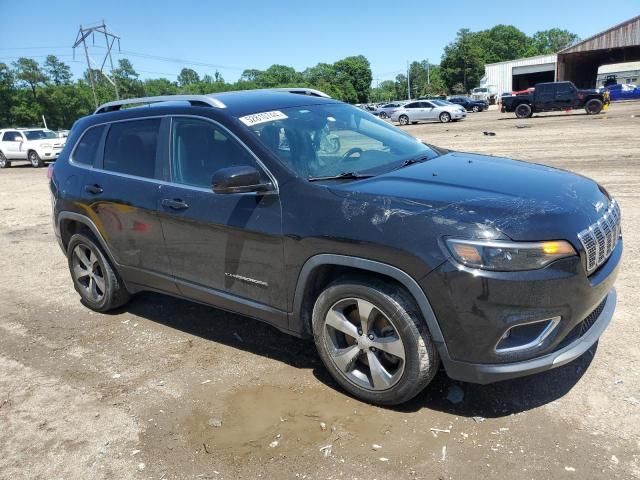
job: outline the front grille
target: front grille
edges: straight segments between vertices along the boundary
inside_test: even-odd
[[[588,274],[592,272],[605,262],[616,246],[621,232],[621,213],[617,202],[613,199],[604,215],[598,221],[579,233],[578,237],[585,250],[587,263],[586,267]]]

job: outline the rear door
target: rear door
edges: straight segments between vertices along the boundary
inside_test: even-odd
[[[286,307],[281,205],[278,193],[262,194],[253,192],[247,193],[215,194],[211,188],[212,175],[218,170],[235,165],[250,165],[260,170],[266,178],[275,182],[254,155],[223,125],[205,118],[185,116],[177,116],[172,118],[171,133],[171,183],[162,186],[160,210],[168,255],[179,290],[185,296],[243,313],[251,313],[243,308],[247,305],[262,310],[262,316],[286,328],[286,315],[274,314],[275,310],[285,311]]]
[[[166,159],[167,131],[170,119],[159,117],[114,122],[106,126],[94,166],[86,171],[82,183],[81,194],[83,203],[89,207],[88,214],[96,225],[126,280],[170,293],[176,293],[166,252],[157,208],[160,191],[160,183],[163,177],[162,158]]]
[[[22,135],[19,131],[7,131],[3,133],[2,142],[2,150],[7,158],[8,160],[27,159],[27,155],[26,151],[23,147],[24,139]]]
[[[534,105],[535,109],[542,109],[542,110],[555,108],[555,104],[556,100],[554,84],[539,84],[535,86],[534,97]]]

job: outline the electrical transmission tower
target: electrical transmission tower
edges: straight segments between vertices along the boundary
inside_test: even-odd
[[[105,63],[109,60],[111,75],[113,75],[114,68],[111,53],[116,41],[118,45],[118,52],[120,52],[120,37],[108,31],[103,19],[101,24],[84,28],[81,24],[73,47],[74,61],[76,48],[81,44],[83,45],[88,69],[87,71],[92,89],[95,105],[98,106],[98,103],[95,86],[97,79],[94,79],[94,73],[96,69],[112,84],[115,90],[116,98],[119,99],[119,94],[117,85],[114,79],[104,72]],[[93,47],[95,44],[95,38],[96,32],[100,38],[104,36],[107,50],[105,54],[99,69],[92,68],[92,61],[89,55],[87,44],[87,40],[91,35]]]

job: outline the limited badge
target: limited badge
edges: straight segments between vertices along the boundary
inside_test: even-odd
[[[252,126],[258,124],[272,121],[283,120],[289,118],[283,112],[279,111],[270,111],[268,112],[263,112],[244,116],[239,118],[241,122],[248,126]]]

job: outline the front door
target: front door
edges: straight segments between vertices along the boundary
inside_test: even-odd
[[[167,251],[177,285],[183,295],[243,313],[249,311],[241,307],[246,305],[273,313],[277,310],[283,312],[286,307],[281,207],[278,193],[262,194],[253,192],[247,193],[215,194],[210,187],[214,171],[234,165],[251,165],[262,171],[266,179],[268,174],[248,149],[225,127],[208,119],[175,116],[171,126],[171,183],[161,187],[160,210]],[[286,327],[286,316],[278,314],[272,320]]]

